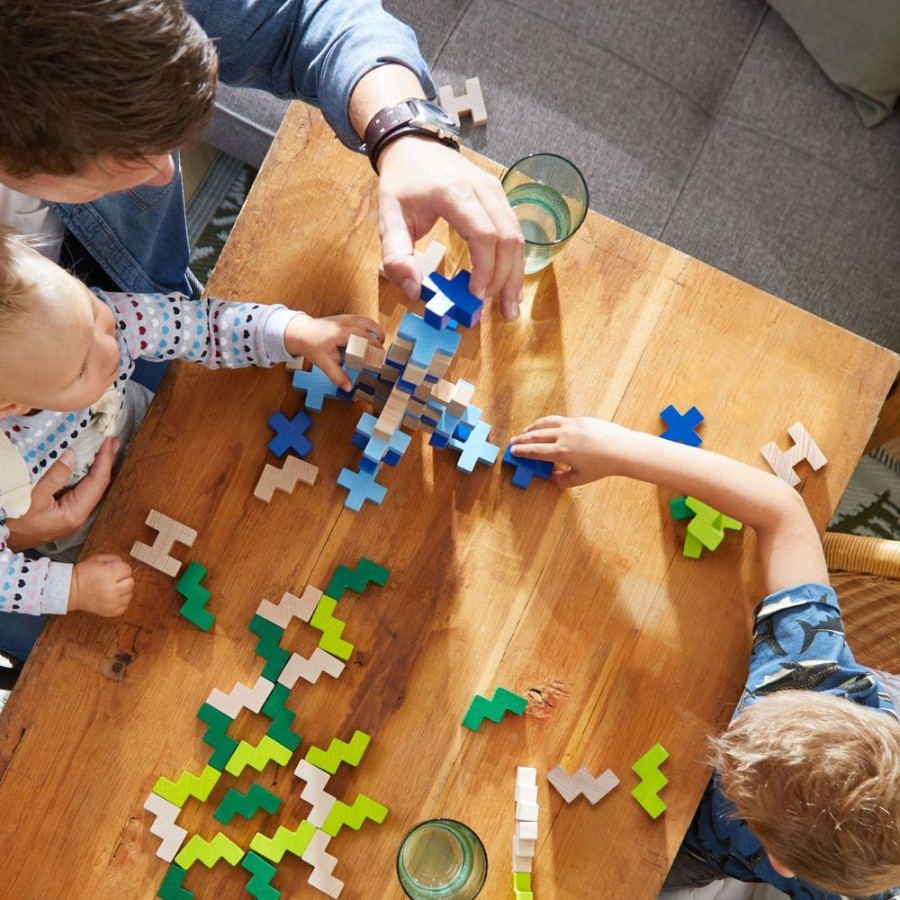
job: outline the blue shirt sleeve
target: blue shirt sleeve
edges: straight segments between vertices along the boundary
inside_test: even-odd
[[[282,98],[300,98],[320,107],[329,123],[347,146],[360,150],[361,142],[349,119],[349,97],[360,78],[372,69],[387,63],[400,63],[415,72],[430,98],[436,95],[435,87],[412,30],[383,10],[380,0],[186,0],[185,6],[216,44],[219,52],[221,80],[229,84],[259,88]]]

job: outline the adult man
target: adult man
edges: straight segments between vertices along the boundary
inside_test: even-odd
[[[412,101],[436,92],[411,30],[384,12],[378,0],[185,0],[58,0],[4,0],[0,16],[0,223],[46,236],[45,252],[99,284],[124,290],[196,293],[200,287],[188,272],[188,247],[177,148],[199,138],[210,115],[217,79],[317,103],[344,144],[367,152],[380,176],[379,225],[385,271],[413,298],[418,295],[420,277],[412,256],[413,244],[442,216],[470,243],[473,293],[499,296],[503,316],[515,318],[522,287],[522,236],[497,180],[486,175],[458,154],[453,133],[437,107]],[[78,530],[101,497],[109,479],[113,452],[101,452],[90,475],[59,501],[54,498],[71,474],[61,461],[49,468],[35,487],[30,512],[10,522],[10,547],[29,548]]]

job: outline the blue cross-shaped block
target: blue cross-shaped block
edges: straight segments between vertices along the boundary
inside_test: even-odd
[[[303,459],[312,449],[312,444],[306,437],[305,433],[312,424],[312,418],[301,409],[291,420],[287,419],[281,412],[277,412],[270,417],[268,424],[276,433],[269,443],[269,449],[277,456],[282,458],[288,450],[292,450]]]
[[[294,372],[292,384],[296,390],[306,392],[305,407],[310,410],[321,411],[324,399],[328,397],[339,397],[350,398],[353,392],[345,392],[337,388],[320,368],[314,365],[310,371],[298,370]],[[343,370],[354,385],[359,375],[358,371],[343,366]]]
[[[387,493],[386,488],[375,481],[376,472],[369,472],[365,471],[355,472],[348,468],[343,468],[337,479],[338,485],[347,489],[349,493],[344,505],[355,511],[359,511],[366,500],[380,505]]]
[[[452,357],[458,348],[461,337],[460,332],[447,328],[439,330],[426,323],[422,317],[412,313],[406,313],[402,318],[398,332],[398,336],[402,339],[414,343],[409,360],[415,365],[427,370],[430,366],[435,352],[440,352],[447,356]]]
[[[693,405],[683,416],[673,405],[669,405],[659,414],[668,427],[660,436],[664,439],[696,447],[702,443],[702,439],[695,431],[696,427],[703,421],[704,417],[700,411]]]
[[[452,279],[447,279],[435,272],[430,275],[431,284],[440,292],[426,304],[426,311],[431,306],[438,320],[451,319],[465,327],[472,327],[480,320],[484,305],[483,301],[471,294],[468,289],[470,273],[463,269]],[[441,296],[450,301],[450,305],[440,301]],[[434,326],[443,328],[444,324]]]
[[[368,413],[363,413],[358,423],[357,428],[351,440],[352,445],[364,451],[364,458],[373,459],[377,452],[376,446],[371,443],[374,439],[374,428],[377,422],[376,417]],[[388,442],[380,442],[382,454],[377,460],[394,467],[406,451],[412,440],[411,436],[398,429],[393,434]]]
[[[513,485],[525,489],[529,486],[533,477],[538,477],[546,480],[550,479],[554,467],[552,462],[544,460],[535,460],[511,455],[511,446],[508,446],[503,457],[503,463],[514,466],[516,470],[512,479]]]
[[[487,436],[490,431],[491,426],[485,422],[478,422],[471,430],[465,440],[452,439],[449,445],[462,453],[457,463],[457,468],[470,474],[473,472],[476,463],[480,462],[490,466],[494,464],[499,453],[499,447],[487,441]]]

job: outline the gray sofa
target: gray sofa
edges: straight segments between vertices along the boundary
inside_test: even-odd
[[[879,343],[900,351],[900,113],[871,130],[862,126],[851,99],[832,85],[785,22],[762,0],[386,0],[385,7],[414,28],[439,85],[449,83],[460,93],[466,76],[479,76],[490,119],[479,129],[464,121],[465,143],[504,165],[535,151],[556,151],[574,160],[587,176],[593,209]],[[254,92],[223,90],[209,136],[209,141],[252,164],[259,163],[284,111],[284,104]]]

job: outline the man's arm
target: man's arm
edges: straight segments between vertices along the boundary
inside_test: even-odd
[[[776,476],[720,454],[679,444],[597,419],[582,418],[546,417],[530,425],[523,434],[512,439],[514,455],[549,460],[570,467],[554,476],[561,486],[570,487],[613,475],[621,475],[653,483],[696,498],[752,527],[756,533],[767,591],[771,593],[807,582],[828,583],[828,574],[820,537],[799,493]]]

